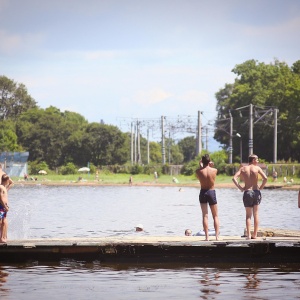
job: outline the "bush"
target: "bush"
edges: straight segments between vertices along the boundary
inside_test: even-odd
[[[70,162],[60,168],[60,171],[59,169],[60,174],[64,175],[75,174],[77,173],[77,167],[72,163]]]
[[[38,172],[41,170],[46,170],[44,171],[49,172],[49,168],[46,162],[40,162],[35,161],[27,163],[29,164],[29,171],[30,169],[29,173],[32,175],[38,175]]]

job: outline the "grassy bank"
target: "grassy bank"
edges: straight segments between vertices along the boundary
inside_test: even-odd
[[[129,184],[129,179],[130,175],[126,174],[105,174],[100,173],[97,181],[95,174],[58,175],[54,174],[42,175],[35,175],[31,177],[38,180],[31,180],[25,181],[28,183],[58,184],[77,183],[87,183],[100,185],[103,184],[109,184],[120,185]],[[174,176],[179,182],[173,182],[173,176],[169,175],[161,175],[156,181],[153,175],[138,174],[133,176],[133,185],[150,184],[174,185],[181,186],[188,185],[199,186],[199,182],[195,176],[190,176],[178,175]],[[269,177],[267,185],[278,185],[286,187],[297,187],[300,183],[299,178],[295,178],[293,183],[284,183],[282,178],[278,178],[276,183],[273,182],[271,177]],[[232,185],[232,176],[218,175],[216,181],[216,185]],[[16,178],[12,177],[16,184],[25,182],[22,178]],[[82,179],[79,182],[79,177]]]

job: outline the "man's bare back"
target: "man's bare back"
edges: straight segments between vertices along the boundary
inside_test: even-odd
[[[206,190],[213,189],[214,189],[215,178],[216,178],[217,173],[217,169],[213,168],[208,165],[209,166],[203,166],[196,170],[196,174],[198,179],[199,179],[201,186],[201,188]]]
[[[238,188],[242,191],[251,190],[259,190],[263,189],[267,181],[267,177],[260,167],[257,164],[258,158],[257,160],[250,164],[246,166],[241,167],[238,172],[234,175],[233,180],[233,181]],[[262,182],[261,186],[259,188],[258,183],[259,175],[260,175],[263,181]],[[238,182],[238,180],[239,176],[243,182],[244,180],[244,187],[242,187]]]

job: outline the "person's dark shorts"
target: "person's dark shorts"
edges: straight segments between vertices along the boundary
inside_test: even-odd
[[[261,202],[261,194],[260,190],[247,190],[249,191],[244,191],[243,197],[244,207],[253,207],[255,205],[259,205]]]
[[[209,205],[213,205],[217,204],[216,194],[215,190],[207,190],[201,189],[200,191],[199,198],[199,202],[202,203],[208,203]]]
[[[1,220],[6,217],[7,213],[1,205],[0,207],[0,220]]]

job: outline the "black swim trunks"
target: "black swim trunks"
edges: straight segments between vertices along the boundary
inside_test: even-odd
[[[260,190],[246,190],[248,191],[244,191],[243,197],[244,207],[253,207],[255,205],[259,205],[261,202],[261,194]]]
[[[213,205],[217,204],[216,194],[215,190],[209,190],[201,189],[200,191],[199,198],[199,202],[202,203],[208,203],[209,205]]]

